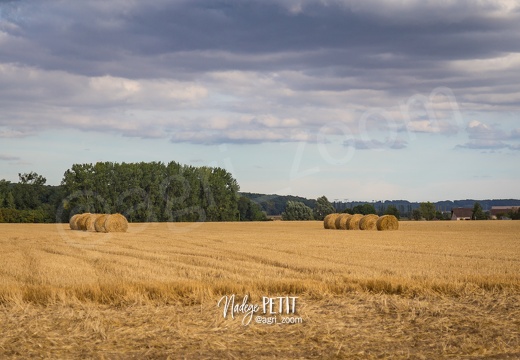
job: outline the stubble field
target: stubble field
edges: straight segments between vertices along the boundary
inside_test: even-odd
[[[68,225],[32,225],[0,224],[0,358],[97,358],[101,359],[256,358],[462,358],[514,359],[520,357],[520,221],[484,221],[480,222],[401,222],[399,232],[324,230],[321,222],[211,223],[181,224],[131,224],[128,233],[108,234],[68,230]],[[234,294],[239,304],[247,294],[249,304],[262,304],[263,297],[296,296],[296,313],[285,316],[299,321],[295,324],[281,324],[282,316],[276,315],[278,324],[255,323],[256,315],[248,326],[243,326],[244,313],[224,318],[222,306],[216,306],[220,299]]]

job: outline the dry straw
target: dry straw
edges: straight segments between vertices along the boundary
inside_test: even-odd
[[[128,228],[128,222],[126,218],[126,217],[121,214],[112,214],[107,217],[104,224],[105,232],[126,232]]]
[[[85,224],[87,232],[88,231],[96,231],[95,226],[95,222],[97,219],[98,218],[104,214],[90,214],[90,216],[86,219]]]
[[[78,218],[76,222],[77,224],[78,230],[81,230],[86,231],[87,229],[86,223],[91,214],[89,213],[82,213]]]
[[[94,225],[94,227],[96,232],[107,232],[105,229],[105,222],[109,215],[105,214],[100,216],[95,220]]]
[[[336,229],[347,230],[347,221],[353,216],[350,214],[342,214],[337,218],[335,223]]]
[[[361,214],[354,214],[347,220],[346,227],[347,225],[347,230],[359,230],[359,223],[361,219],[364,216]]]
[[[335,223],[336,219],[339,215],[340,214],[334,213],[326,216],[324,220],[324,228],[327,229],[336,229]]]
[[[388,230],[398,230],[399,226],[399,222],[397,218],[393,215],[386,215],[382,216],[378,219],[376,224],[377,230],[381,231]]]
[[[69,221],[69,225],[71,230],[79,230],[79,228],[77,222],[81,214],[76,214],[72,216]]]
[[[362,230],[376,230],[377,228],[376,224],[378,219],[379,219],[379,216],[374,214],[367,214],[360,219],[359,224],[359,229]]]

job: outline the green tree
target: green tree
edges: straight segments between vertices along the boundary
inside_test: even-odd
[[[377,212],[373,204],[369,204],[367,203],[365,204],[354,206],[353,210],[354,214],[361,214],[365,215],[372,214],[377,214]]]
[[[421,202],[419,208],[422,215],[426,220],[431,220],[435,219],[436,209],[434,204],[430,202]]]
[[[23,173],[25,174],[18,173],[19,178],[19,182],[22,184],[35,185],[43,186],[46,182],[46,178],[40,175],[35,172],[31,172],[29,173]]]
[[[300,197],[294,196],[273,195],[269,195],[254,193],[241,193],[241,195],[246,197],[250,199],[261,206],[262,210],[268,215],[281,215],[284,210],[288,201],[297,201],[303,203],[312,209],[314,209],[316,205],[316,199],[308,199]]]
[[[423,217],[421,212],[420,209],[413,209],[411,213],[412,220],[413,219],[417,221],[422,219],[422,217]]]
[[[168,216],[163,220],[170,221],[202,221],[206,220],[206,213],[202,211],[201,199],[198,198],[198,185],[194,183],[196,176],[196,168],[189,166],[183,167],[179,164],[171,161],[166,167],[166,172],[160,186],[159,199],[164,199],[157,205],[162,208],[161,212]],[[207,174],[201,174],[201,180],[207,183],[206,188],[209,188],[209,170]],[[194,194],[197,198],[192,202]],[[158,173],[163,171],[158,169]]]
[[[9,190],[11,184],[10,182],[3,179],[1,180],[0,181],[0,194],[4,194],[4,196],[6,195]],[[0,205],[2,205],[1,203]]]
[[[208,220],[213,221],[233,221],[238,219],[238,197],[239,185],[229,172],[221,168],[215,168],[210,170],[209,178],[210,194],[212,201],[213,211],[208,211]]]
[[[8,209],[15,209],[15,199],[12,193],[13,192],[8,192],[8,193],[5,200],[5,207]]]
[[[472,215],[472,220],[486,220],[487,218],[487,217],[482,208],[482,207],[479,202],[475,202],[474,205]]]
[[[46,179],[34,172],[19,174],[19,182],[15,184],[5,180],[0,180],[0,208],[2,211],[2,222],[52,222],[57,221],[61,222],[62,218],[56,216],[58,207],[64,197],[61,186],[49,186],[45,185]],[[68,218],[64,220],[68,221]]]
[[[95,176],[104,176],[105,172],[94,173],[94,168],[92,164],[74,164],[71,168],[66,171],[62,180],[62,184],[68,197],[65,201],[67,206],[67,210],[72,214],[76,213],[91,212],[96,212],[94,205],[94,200],[96,196],[95,188],[93,180]],[[106,194],[96,194],[102,196]]]
[[[288,201],[285,210],[282,214],[282,219],[288,221],[309,220],[313,220],[313,212],[311,208],[300,202]]]
[[[436,211],[435,216],[436,219],[441,220],[451,220],[451,216],[449,214],[445,213],[444,214],[440,211]]]
[[[263,221],[267,220],[267,218],[261,207],[257,204],[248,198],[241,195],[238,202],[238,208],[240,216],[240,221]]]
[[[184,166],[173,161],[166,165],[160,162],[143,163],[106,163],[74,165],[65,172],[62,182],[63,190],[67,195],[63,205],[63,218],[79,212],[121,212],[131,221],[235,221],[239,219],[238,204],[238,184],[229,172],[220,168]]]
[[[44,186],[46,182],[45,178],[35,172],[29,172],[31,173],[18,174],[20,182],[13,187],[13,195],[15,200],[16,208],[20,210],[36,210],[41,208],[44,190]]]
[[[322,196],[322,197],[317,198],[315,206],[313,211],[314,219],[322,221],[325,217],[326,216],[330,214],[335,212],[335,210],[333,206],[328,200],[326,196]]]
[[[394,205],[389,205],[386,209],[384,213],[386,215],[393,215],[398,219],[400,219],[400,213],[396,206]]]

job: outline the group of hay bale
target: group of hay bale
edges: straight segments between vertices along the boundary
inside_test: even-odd
[[[83,213],[81,214],[77,214],[71,217],[69,223],[71,230],[77,230],[101,232],[105,233],[112,232],[126,232],[128,228],[128,222],[125,216],[121,214],[101,214]]]
[[[360,214],[342,214],[334,213],[326,216],[324,220],[324,228],[327,229],[350,230],[377,230],[381,231],[388,230],[398,230],[399,226],[399,221],[394,215],[386,215],[380,216],[373,214],[364,215]]]

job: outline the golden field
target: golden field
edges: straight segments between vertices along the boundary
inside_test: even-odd
[[[70,231],[67,224],[52,225],[0,224],[0,358],[188,359],[241,358],[402,358],[423,359],[446,358],[520,358],[520,221],[448,222],[401,222],[399,232],[325,230],[321,222],[205,223],[130,224],[128,233],[102,233]],[[223,296],[236,294],[237,302],[247,295],[250,303],[261,304],[263,297],[296,296],[298,324],[242,324],[243,315],[224,318],[223,308],[216,305]]]

